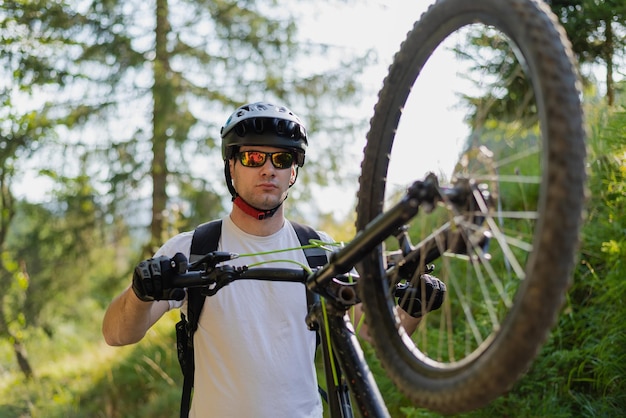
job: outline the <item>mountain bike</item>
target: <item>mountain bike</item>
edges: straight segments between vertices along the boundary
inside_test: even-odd
[[[306,320],[311,327],[320,329],[324,351],[325,363],[337,365],[362,416],[388,416],[387,410],[345,312],[361,301],[373,347],[388,376],[415,405],[443,413],[457,413],[480,408],[507,391],[526,372],[558,318],[573,273],[585,198],[585,136],[580,87],[570,43],[550,9],[540,0],[439,0],[420,17],[395,55],[375,105],[362,161],[356,210],[357,235],[343,247],[331,253],[327,264],[313,271],[259,267],[237,269],[215,262],[216,253],[207,255],[204,269],[181,273],[176,282],[179,287],[203,286],[210,295],[233,280],[252,279],[299,281],[320,297]],[[442,309],[424,315],[416,332],[409,336],[400,324],[397,307],[399,286],[417,286],[419,276],[432,271],[449,289]],[[329,380],[333,417],[352,416],[349,397],[339,377]],[[457,108],[442,107],[443,116],[433,113],[439,108],[437,100],[448,87],[460,96]],[[450,140],[446,131],[458,113],[466,132]],[[452,68],[462,76],[457,85],[441,75]],[[439,57],[454,56],[446,65],[436,67]],[[354,267],[360,275],[355,281],[348,280]],[[420,108],[419,99],[429,100]]]

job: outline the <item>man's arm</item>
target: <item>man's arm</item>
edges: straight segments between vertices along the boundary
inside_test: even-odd
[[[109,306],[104,316],[102,328],[102,333],[107,344],[114,346],[119,346],[137,343],[143,338],[149,329],[163,314],[169,310],[169,303],[165,300],[149,302],[145,302],[139,299],[130,286],[128,288],[113,300]]]
[[[409,335],[412,335],[417,328],[421,320],[421,317],[419,318],[412,317],[401,308],[397,306],[398,313],[400,320],[402,326]],[[359,323],[360,325],[358,332],[359,337],[360,337],[366,341],[371,342],[366,322],[360,323],[363,313],[361,304],[354,305],[354,312],[353,325],[355,328],[355,330]]]
[[[397,310],[399,316],[401,324],[409,336],[413,334],[417,328],[422,318],[416,318],[410,315],[400,307],[398,305]]]

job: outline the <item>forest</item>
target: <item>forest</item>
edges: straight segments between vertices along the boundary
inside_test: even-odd
[[[139,344],[120,348],[107,347],[101,335],[102,316],[112,298],[128,286],[136,262],[149,257],[166,238],[227,213],[231,198],[224,183],[218,130],[231,110],[248,99],[262,96],[288,103],[300,103],[310,132],[317,132],[315,149],[289,198],[288,217],[311,224],[342,241],[355,235],[355,213],[340,216],[324,208],[306,188],[352,187],[357,179],[363,141],[379,85],[368,85],[362,76],[377,60],[374,50],[347,48],[301,37],[298,31],[308,5],[305,0],[294,1],[288,9],[276,1],[198,0],[105,0],[6,0],[0,4],[0,407],[0,417],[176,417],[183,380],[176,355],[174,326],[179,312],[169,312]],[[621,0],[555,0],[547,1],[571,39],[581,75],[587,134],[588,197],[573,281],[557,324],[530,369],[509,392],[482,409],[460,415],[464,417],[618,417],[626,413],[626,303],[626,55],[626,4]],[[362,345],[392,417],[436,417],[440,415],[409,403],[389,381],[367,342]],[[354,0],[324,0],[331,7],[352,7]],[[367,0],[366,8],[384,7],[385,1]]]

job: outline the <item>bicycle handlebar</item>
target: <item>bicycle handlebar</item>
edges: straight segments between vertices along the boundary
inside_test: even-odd
[[[304,269],[272,268],[263,268],[235,267],[227,265],[210,268],[206,270],[198,271],[189,271],[185,273],[175,275],[172,279],[171,286],[177,288],[184,288],[203,287],[207,289],[206,294],[210,296],[215,294],[221,288],[236,280],[251,279],[255,280],[276,281],[304,283],[309,275]]]
[[[310,273],[302,269],[251,267],[236,267],[227,265],[217,266],[216,265],[238,257],[237,254],[222,252],[209,253],[189,266],[190,271],[174,275],[171,285],[178,288],[204,287],[203,294],[211,296],[223,287],[236,280],[248,279],[304,283],[312,292],[346,303],[353,303],[357,300],[354,282],[350,280],[343,281],[356,264],[389,236],[398,233],[410,218],[416,215],[421,204],[426,206],[426,211],[432,210],[436,202],[443,200],[455,205],[468,205],[470,200],[477,199],[472,193],[474,185],[461,181],[451,188],[439,187],[436,176],[429,174],[424,181],[417,181],[409,188],[405,197],[393,207],[373,220],[344,247],[330,256],[327,264]],[[408,270],[411,275],[416,271],[428,272],[427,264],[440,253],[435,251],[432,255],[424,260],[410,259]],[[410,243],[404,241],[401,253],[405,256],[420,253],[412,250]],[[481,192],[481,200],[489,199]]]

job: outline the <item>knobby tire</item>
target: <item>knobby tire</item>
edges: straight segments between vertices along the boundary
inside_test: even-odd
[[[481,22],[504,33],[514,45],[514,50],[526,68],[526,73],[534,92],[542,142],[539,152],[542,163],[536,201],[536,218],[533,222],[532,247],[523,263],[524,277],[519,282],[511,302],[492,331],[465,355],[444,361],[429,354],[411,341],[399,327],[394,302],[389,296],[390,280],[386,275],[387,267],[382,246],[368,256],[358,267],[361,277],[360,291],[370,335],[377,354],[389,376],[402,392],[417,405],[442,413],[458,413],[482,407],[505,392],[526,372],[557,320],[570,280],[577,250],[585,193],[585,136],[578,78],[570,44],[550,9],[539,0],[440,0],[427,10],[409,33],[394,58],[379,94],[367,137],[359,185],[356,226],[359,231],[384,210],[388,166],[393,161],[392,150],[397,129],[405,104],[422,69],[437,46],[449,35],[466,25]],[[457,295],[454,287],[449,282],[447,297],[453,304]],[[449,323],[464,321],[464,316],[450,317]],[[417,152],[429,152],[420,148]]]

